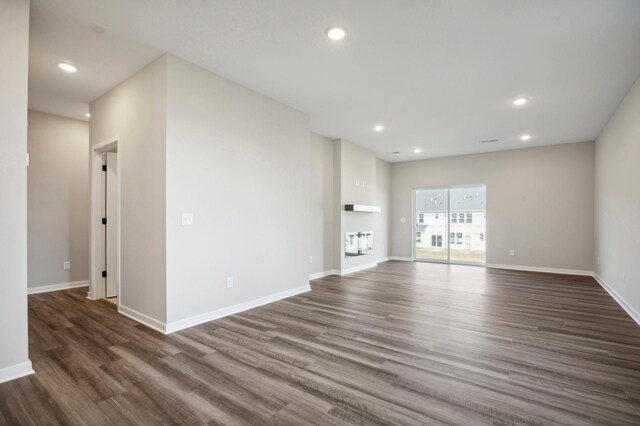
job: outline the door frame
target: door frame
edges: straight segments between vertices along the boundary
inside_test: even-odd
[[[105,175],[102,169],[103,161],[103,154],[118,147],[120,136],[114,136],[92,146],[91,147],[91,208],[90,215],[91,219],[90,240],[90,286],[87,298],[93,300],[103,299],[106,295],[106,282],[102,275],[102,271],[106,270],[105,259],[105,234],[102,222],[104,202],[104,183]],[[117,185],[117,217],[116,236],[117,240],[116,249],[116,255],[118,290],[118,308],[121,303],[121,203],[122,199],[121,186],[121,160],[122,153],[118,148],[117,163],[118,174]]]
[[[450,239],[451,211],[451,202],[450,189],[462,189],[469,188],[484,187],[485,191],[485,217],[488,209],[487,196],[487,188],[486,184],[458,184],[456,185],[422,186],[412,188],[412,258],[414,262],[423,262],[449,264],[476,266],[486,267],[486,259],[488,254],[487,233],[488,224],[485,219],[485,230],[484,234],[485,248],[485,262],[481,263],[477,262],[468,262],[451,260],[451,243]],[[447,243],[447,259],[438,259],[416,258],[416,242],[415,240],[417,230],[416,223],[416,191],[423,190],[436,190],[443,189],[447,191],[447,232],[445,235]]]

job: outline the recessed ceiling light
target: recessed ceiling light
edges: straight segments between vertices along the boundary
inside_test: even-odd
[[[75,66],[71,64],[63,62],[59,62],[58,65],[59,68],[64,71],[70,73],[74,73],[78,71],[78,68]]]
[[[527,141],[531,139],[531,135],[527,134],[525,134],[520,137],[520,139],[523,141]]]
[[[90,118],[91,114],[88,112],[84,114],[86,116],[84,117]]]
[[[513,105],[519,106],[523,105],[528,102],[528,98],[523,97],[515,99],[512,103],[515,104]]]
[[[327,36],[332,40],[336,41],[341,40],[346,36],[346,32],[343,28],[337,27],[332,27],[327,30]]]
[[[415,153],[417,154],[422,152],[422,149],[420,148],[416,148],[415,150],[414,148],[414,153]]]
[[[378,124],[373,127],[373,131],[380,132],[384,130],[384,126],[380,124]]]

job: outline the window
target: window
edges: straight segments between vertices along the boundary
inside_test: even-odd
[[[414,237],[412,254],[416,260],[436,260],[451,263],[459,262],[463,263],[482,264],[486,263],[487,233],[485,214],[486,200],[486,187],[482,185],[473,186],[457,185],[453,187],[414,189],[412,198],[413,218],[412,228],[409,233],[421,232],[420,236]]]
[[[416,240],[417,242],[421,242],[421,240],[422,232],[416,232]]]

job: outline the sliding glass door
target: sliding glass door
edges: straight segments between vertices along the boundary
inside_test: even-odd
[[[418,259],[444,261],[448,261],[448,218],[447,214],[448,208],[448,188],[438,189],[433,189],[415,190],[415,257]]]
[[[462,263],[484,264],[486,255],[486,188],[482,186],[457,186],[446,188],[435,188],[415,189],[414,194],[415,218],[415,243],[414,256],[416,260]]]

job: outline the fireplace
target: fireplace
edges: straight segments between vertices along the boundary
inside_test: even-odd
[[[373,252],[373,231],[361,232],[347,232],[345,235],[345,257],[360,256],[370,254]]]

